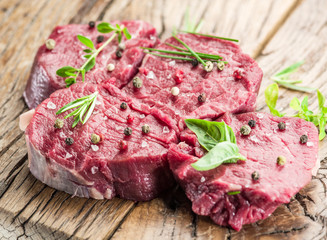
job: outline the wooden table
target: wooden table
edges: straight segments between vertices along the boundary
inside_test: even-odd
[[[108,201],[99,201],[74,197],[46,186],[34,178],[29,172],[27,165],[27,154],[23,132],[18,129],[18,116],[27,110],[22,95],[33,61],[36,51],[56,25],[71,23],[86,23],[91,20],[140,19],[150,22],[157,28],[160,37],[164,39],[169,36],[174,26],[182,28],[183,17],[187,8],[194,22],[204,19],[203,32],[212,32],[218,35],[240,39],[240,44],[244,50],[257,60],[264,73],[264,77],[257,103],[257,111],[268,111],[264,101],[263,90],[271,83],[270,76],[278,70],[299,60],[307,61],[296,77],[304,80],[305,84],[318,88],[326,97],[327,89],[325,83],[327,79],[327,0],[321,0],[256,0],[221,0],[217,1],[207,0],[155,0],[151,1],[141,0],[87,0],[52,1],[38,0],[0,0],[0,172],[0,239],[7,239],[134,239],[325,239],[326,235],[327,212],[326,208],[327,140],[321,142],[319,157],[322,165],[316,177],[288,204],[280,206],[268,219],[246,226],[239,232],[213,224],[209,218],[197,216],[191,212],[190,203],[181,195],[182,204],[174,210],[168,208],[162,199],[137,203],[116,198]],[[288,113],[292,113],[288,105],[293,96],[303,98],[303,93],[281,89],[278,106]],[[317,109],[317,100],[315,94],[308,94],[310,108]]]

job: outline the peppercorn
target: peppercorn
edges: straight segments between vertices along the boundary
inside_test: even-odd
[[[126,102],[122,102],[120,106],[120,108],[124,110],[127,109],[127,103]]]
[[[124,43],[122,42],[118,44],[118,48],[121,50],[125,50],[126,47]]]
[[[180,91],[178,87],[172,87],[171,92],[172,95],[174,96],[178,96]]]
[[[141,88],[143,85],[143,81],[138,77],[134,77],[133,80],[133,86],[136,88]]]
[[[116,53],[117,58],[121,58],[122,56],[122,51],[121,50],[117,50]]]
[[[55,122],[54,127],[58,129],[61,129],[63,127],[64,123],[65,122],[61,119],[56,119]]]
[[[107,67],[108,71],[112,72],[115,68],[115,65],[111,63],[110,64],[109,63]]]
[[[233,74],[233,76],[235,79],[236,80],[241,80],[242,79],[242,75],[240,71],[236,70],[235,70]]]
[[[130,136],[132,133],[132,129],[129,127],[128,127],[124,129],[124,133],[126,136]]]
[[[72,145],[74,142],[74,140],[72,138],[68,137],[65,139],[65,143],[68,145]]]
[[[243,125],[240,130],[241,134],[245,136],[245,135],[249,135],[251,131],[251,130],[250,126],[246,125]]]
[[[198,60],[196,59],[192,59],[191,62],[192,66],[195,67],[199,64]]]
[[[217,62],[217,67],[219,71],[222,71],[224,69],[225,65],[225,63],[223,62]]]
[[[88,24],[90,28],[94,28],[95,26],[95,22],[94,21],[90,21]]]
[[[91,142],[94,144],[96,144],[100,142],[100,136],[96,134],[92,133],[91,136]]]
[[[300,138],[300,142],[303,144],[307,143],[308,139],[308,136],[306,135],[302,135]]]
[[[127,149],[128,145],[127,141],[123,140],[121,140],[119,145],[121,150],[123,150]]]
[[[150,126],[146,124],[142,126],[142,132],[146,134],[148,134],[150,131]]]
[[[277,163],[279,166],[283,166],[286,162],[286,158],[283,156],[278,156],[277,159]]]
[[[102,35],[97,36],[97,40],[96,38],[97,43],[100,43],[104,41],[104,36]]]
[[[252,119],[248,122],[248,124],[251,128],[255,127],[256,123],[256,121]]]
[[[251,175],[252,179],[255,181],[259,180],[260,175],[259,174],[257,171],[254,171]]]
[[[206,94],[205,93],[201,93],[198,97],[198,101],[201,103],[204,103],[206,100]]]
[[[45,43],[47,49],[49,50],[53,50],[55,47],[56,43],[54,39],[47,39]]]
[[[207,72],[211,72],[212,71],[214,66],[212,62],[211,61],[207,61],[205,64],[204,70]]]
[[[286,128],[286,126],[285,122],[279,122],[278,125],[279,130],[285,130]]]

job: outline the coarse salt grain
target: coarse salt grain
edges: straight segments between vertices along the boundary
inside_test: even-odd
[[[170,66],[173,66],[177,63],[174,61],[175,60],[171,61],[167,64]]]
[[[140,116],[141,119],[145,118],[145,116],[146,115],[142,114]]]
[[[101,101],[97,100],[96,100],[95,104],[97,105],[101,105],[103,103]]]
[[[312,142],[307,142],[307,146],[310,147],[314,146],[314,143]]]
[[[99,147],[96,145],[91,145],[92,150],[96,152],[97,151],[99,150]]]
[[[62,132],[60,132],[59,135],[61,138],[66,138],[66,135]]]
[[[255,135],[251,135],[249,138],[250,140],[256,143],[260,142],[259,141],[259,140]]]
[[[168,127],[166,126],[164,126],[163,129],[163,133],[169,133],[170,131]]]
[[[65,158],[69,158],[73,156],[71,154],[67,152]]]
[[[47,104],[47,108],[50,109],[56,109],[56,105],[52,102],[50,100]]]
[[[142,141],[141,146],[143,148],[147,146],[148,144],[144,141]]]
[[[94,174],[98,171],[98,167],[94,166],[91,168],[91,173]]]
[[[200,180],[202,184],[205,180],[205,177],[202,176]]]
[[[257,114],[257,117],[261,119],[265,116],[262,114]]]
[[[155,75],[153,71],[150,71],[147,76],[148,79],[154,79],[155,77]]]

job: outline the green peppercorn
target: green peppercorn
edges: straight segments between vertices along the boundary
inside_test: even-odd
[[[277,159],[277,163],[279,166],[283,166],[286,162],[286,158],[283,156],[278,156]]]
[[[120,108],[124,110],[127,109],[127,103],[126,102],[122,102],[120,106]]]
[[[142,126],[142,132],[146,134],[148,134],[150,131],[150,126],[146,124]]]
[[[92,133],[91,136],[91,142],[94,144],[96,144],[100,142],[100,136],[96,134]]]
[[[250,126],[248,125],[243,125],[240,130],[241,134],[245,136],[250,134],[251,130]]]
[[[68,136],[65,140],[65,143],[68,145],[72,145],[74,142],[73,138],[69,137]]]
[[[56,119],[54,125],[55,128],[60,129],[63,127],[64,123],[65,122],[61,119]]]
[[[285,130],[286,128],[286,126],[285,122],[279,122],[278,125],[279,130]]]
[[[122,56],[122,51],[121,50],[117,50],[116,53],[117,58],[121,58]]]
[[[90,21],[88,24],[90,28],[94,28],[95,26],[95,22],[94,21]]]
[[[133,80],[133,86],[136,88],[141,88],[143,85],[143,81],[138,77],[134,77]]]
[[[251,175],[252,179],[255,181],[259,180],[260,175],[259,174],[257,171],[254,171]]]
[[[198,101],[201,103],[204,103],[206,100],[206,94],[205,93],[201,93],[198,97]]]
[[[126,136],[130,136],[132,133],[132,129],[129,127],[128,127],[124,129],[124,133]]]
[[[252,119],[248,122],[248,124],[251,128],[255,127],[256,123],[256,121]]]
[[[217,67],[219,71],[222,71],[224,69],[225,65],[225,63],[223,62],[217,62]]]
[[[300,138],[300,142],[303,144],[307,143],[308,139],[308,136],[306,135],[302,135]]]
[[[99,43],[100,43],[104,41],[104,36],[102,35],[97,36],[97,40],[96,38],[98,44]]]

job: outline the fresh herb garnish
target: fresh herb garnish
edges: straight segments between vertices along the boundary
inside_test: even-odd
[[[188,128],[196,134],[199,142],[202,147],[208,151],[208,153],[196,162],[190,165],[198,171],[205,171],[213,169],[219,166],[224,163],[236,163],[239,159],[244,161],[247,159],[239,153],[239,149],[236,143],[236,139],[233,131],[226,123],[222,122],[214,122],[198,119],[186,119],[185,122]]]
[[[180,32],[188,33],[191,34],[203,36],[213,38],[225,40],[229,41],[238,42],[240,41],[236,39],[222,37],[211,35],[199,33],[195,31],[186,31],[180,30]]]
[[[117,23],[116,28],[109,23],[102,22],[97,27],[98,31],[102,33],[109,33],[114,31],[114,34],[105,42],[97,49],[95,47],[91,39],[81,35],[77,35],[78,40],[88,48],[83,50],[87,54],[83,56],[88,60],[79,68],[77,68],[70,66],[65,66],[57,70],[56,73],[58,76],[66,78],[65,80],[66,84],[66,87],[68,87],[75,83],[76,83],[77,78],[81,73],[83,83],[85,80],[85,73],[90,70],[94,67],[96,62],[96,58],[101,51],[118,35],[118,42],[122,42],[121,41],[123,33],[125,35],[126,39],[130,39],[131,37],[126,27],[122,29]]]
[[[240,191],[231,191],[226,193],[228,194],[226,195],[235,195],[240,194]]]
[[[204,22],[202,18],[197,25],[196,23],[195,25],[195,22],[191,21],[189,15],[189,9],[187,9],[184,16],[184,20],[183,21],[186,26],[184,26],[184,30],[187,31],[196,32],[200,31],[200,30],[202,27]]]
[[[295,63],[288,67],[275,74],[275,75],[270,78],[281,86],[290,89],[303,92],[310,92],[308,93],[315,91],[316,89],[305,86],[299,86],[296,84],[301,83],[302,83],[302,80],[292,80],[290,79],[290,75],[295,72],[303,65],[304,61],[300,61],[300,62]]]
[[[70,113],[63,118],[66,119],[69,117],[74,116],[75,121],[73,123],[72,128],[73,128],[77,125],[79,121],[83,124],[89,119],[94,109],[98,93],[97,91],[94,93],[75,100],[71,102],[64,106],[56,112],[56,116],[68,110],[78,107],[80,107]],[[84,114],[85,116],[83,120],[83,118]]]
[[[319,127],[319,140],[323,140],[325,138],[326,134],[325,130],[327,118],[327,107],[324,106],[325,102],[325,98],[318,89],[317,93],[319,108],[319,113],[316,114],[308,108],[308,98],[306,95],[303,99],[301,103],[297,97],[294,97],[291,101],[289,106],[298,112],[294,115],[289,117],[297,117],[313,123],[315,126]],[[281,117],[285,115],[281,113],[276,109],[276,105],[278,97],[278,90],[279,90],[278,86],[276,83],[269,85],[265,91],[265,96],[266,102],[270,110],[273,115]]]

